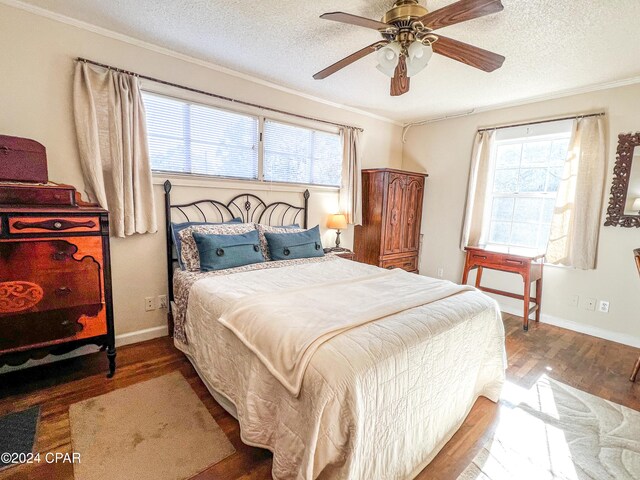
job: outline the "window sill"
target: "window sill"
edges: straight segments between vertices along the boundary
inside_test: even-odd
[[[168,179],[173,186],[189,187],[212,188],[236,190],[274,191],[283,192],[300,192],[309,189],[310,191],[334,193],[339,193],[340,187],[314,185],[263,181],[212,177],[193,175],[187,175],[173,174],[162,172],[152,172],[153,185],[161,185]]]

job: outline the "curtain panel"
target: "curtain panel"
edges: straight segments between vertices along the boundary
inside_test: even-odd
[[[90,200],[109,210],[112,235],[120,237],[157,231],[151,171],[148,149],[144,107],[140,92],[139,79],[134,76],[110,70],[95,70],[84,62],[76,62],[73,95],[73,103],[77,138],[86,190]]]
[[[569,150],[557,196],[546,259],[548,263],[587,270],[595,269],[607,165],[606,158],[605,117],[600,116],[575,119]]]
[[[344,151],[343,156],[342,178],[340,192],[340,205],[341,211],[345,214],[348,224],[358,225],[362,225],[362,189],[361,158],[360,131],[355,128],[346,127],[341,130]]]
[[[482,241],[484,219],[486,208],[486,203],[488,198],[487,191],[490,185],[491,153],[495,137],[495,130],[477,132],[474,141],[467,193],[467,197],[461,241],[461,249],[470,246],[479,246]]]

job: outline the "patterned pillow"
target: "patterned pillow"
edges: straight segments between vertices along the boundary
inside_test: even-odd
[[[258,224],[255,225],[259,233],[260,245],[263,255],[267,261],[271,260],[267,239],[266,241],[265,233],[285,233],[300,232],[305,231],[304,229],[293,225],[289,226],[273,226]]]
[[[197,246],[193,236],[194,232],[205,234],[228,235],[237,235],[247,233],[256,229],[255,224],[251,223],[235,223],[233,224],[211,225],[199,225],[189,227],[179,232],[182,246],[181,249],[181,254],[184,266],[189,271],[198,271],[200,268],[199,256]]]

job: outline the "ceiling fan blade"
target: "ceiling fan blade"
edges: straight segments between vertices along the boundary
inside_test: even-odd
[[[447,6],[429,13],[416,20],[421,22],[427,27],[434,30],[459,23],[502,11],[504,8],[500,0],[461,0]]]
[[[378,30],[397,32],[397,28],[393,25],[389,25],[379,21],[342,12],[329,12],[331,13],[326,13],[320,16],[320,18],[363,27]]]
[[[382,40],[366,47],[348,56],[328,67],[313,75],[313,79],[319,80],[324,79],[360,59],[376,51],[383,46],[390,42]]]
[[[406,93],[410,90],[410,79],[407,75],[407,70],[406,59],[404,55],[401,55],[399,59],[398,65],[396,67],[394,76],[391,80],[391,87],[390,92],[391,96],[400,96]]]
[[[462,42],[438,35],[438,40],[433,43],[432,46],[434,52],[487,72],[491,72],[501,67],[505,59],[504,56]]]

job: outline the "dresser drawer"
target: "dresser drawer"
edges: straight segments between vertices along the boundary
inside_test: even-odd
[[[417,271],[417,263],[418,261],[417,256],[412,256],[408,257],[402,257],[390,259],[383,260],[381,264],[382,268],[391,269],[396,268],[400,268],[410,272]]]
[[[66,217],[62,216],[50,217],[21,216],[19,217],[9,217],[9,234],[16,234],[43,233],[62,232],[66,233],[85,232],[100,232],[100,224],[99,217]]]

